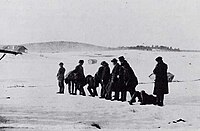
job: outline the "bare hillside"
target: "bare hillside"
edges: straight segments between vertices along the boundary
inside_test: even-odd
[[[100,50],[107,50],[108,48],[100,46],[97,46],[89,44],[74,42],[58,41],[55,41],[51,42],[47,42],[35,43],[23,44],[23,46],[25,46],[28,50],[28,52],[32,52],[49,53],[57,53],[61,52],[78,51],[89,51],[93,50],[91,51]]]

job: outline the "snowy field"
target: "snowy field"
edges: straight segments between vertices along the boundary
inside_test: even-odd
[[[0,61],[0,130],[5,131],[62,131],[81,130],[79,131],[94,130],[99,130],[108,131],[106,130],[154,131],[172,130],[177,131],[196,131],[200,130],[200,57],[200,53],[166,52],[127,51],[116,51],[94,52],[74,52],[55,54],[37,54],[31,53],[17,56],[9,55]],[[152,95],[153,85],[152,81],[148,77],[157,63],[153,60],[158,56],[163,56],[164,61],[168,64],[169,68],[168,71],[175,75],[174,82],[169,84],[171,94],[165,95],[165,106],[161,107],[150,105],[139,105],[139,103],[135,103],[134,105],[129,105],[128,102],[113,102],[87,96],[71,96],[68,94],[66,88],[64,95],[55,94],[58,90],[56,75],[59,67],[59,62],[64,62],[67,72],[74,69],[79,59],[84,59],[85,61],[84,67],[86,75],[90,74],[94,75],[100,65],[101,60],[105,60],[109,62],[111,69],[113,67],[109,61],[113,58],[118,57],[123,54],[134,70],[141,84],[137,85],[137,90],[143,90]],[[99,63],[93,64],[88,64],[88,59],[97,59]],[[99,125],[101,129],[96,128],[94,125]],[[128,95],[128,101],[130,98],[129,93]],[[97,91],[101,91],[99,87]]]

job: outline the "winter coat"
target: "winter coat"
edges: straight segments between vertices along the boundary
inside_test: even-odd
[[[133,70],[127,62],[126,60],[121,64],[124,70],[124,82],[126,86],[126,90],[129,91],[135,91],[135,88],[138,84],[138,80]]]
[[[73,81],[74,83],[75,79],[75,73],[72,72],[74,71],[71,71],[67,73],[65,77],[65,83],[67,84],[71,81]]]
[[[85,85],[83,84],[86,84],[85,81],[84,69],[83,69],[82,65],[77,65],[79,66],[76,66],[75,70],[71,71],[74,73],[75,73],[75,78],[77,82],[77,83]]]
[[[63,81],[64,80],[65,68],[63,67],[61,67],[58,72],[57,75],[57,77],[58,81]]]
[[[95,75],[96,76],[96,80],[97,78],[99,82],[101,81],[103,76],[102,77],[103,73],[104,67],[103,66],[99,67],[99,68]]]
[[[94,77],[90,76],[92,75],[87,75],[89,76],[86,76],[86,82],[88,85],[88,87],[93,88],[97,87],[95,86],[95,82]]]
[[[117,63],[114,67],[111,74],[111,82],[113,86],[112,85],[112,90],[115,91],[120,91],[122,87],[123,81],[123,71],[121,65],[120,65]]]
[[[110,69],[108,65],[107,65],[103,67],[102,76],[102,80],[105,81],[109,81],[110,77]]]
[[[111,73],[111,82],[116,82],[118,80],[119,76],[119,71],[120,65],[117,63],[114,67]]]
[[[159,63],[158,63],[153,71],[153,73],[154,73],[156,77],[155,80],[155,84],[153,94],[157,95],[162,94],[167,94],[169,93],[168,84],[167,70],[168,68],[167,64],[163,63],[165,62],[161,62]]]

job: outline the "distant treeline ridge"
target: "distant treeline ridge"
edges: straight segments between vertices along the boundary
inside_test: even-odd
[[[176,48],[165,46],[159,46],[157,45],[153,46],[155,45],[150,46],[138,45],[136,46],[122,46],[117,48],[120,49],[134,50],[132,49],[137,50],[144,50],[151,51],[155,50],[170,51],[182,51],[178,48]]]

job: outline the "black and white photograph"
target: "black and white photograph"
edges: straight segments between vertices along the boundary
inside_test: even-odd
[[[0,0],[0,131],[94,131],[98,130],[107,131],[200,131],[200,95],[200,0]]]

